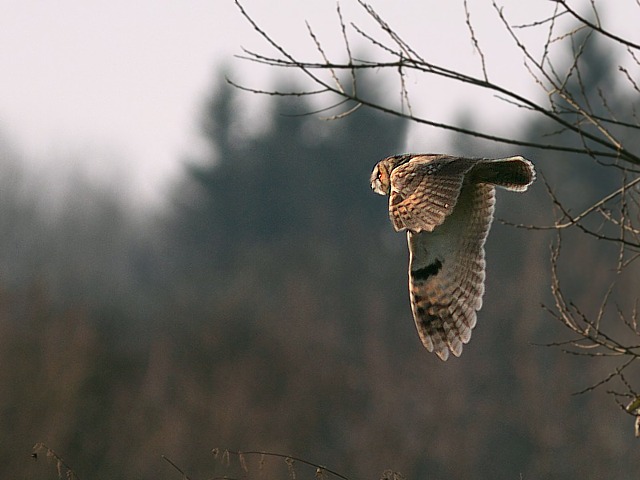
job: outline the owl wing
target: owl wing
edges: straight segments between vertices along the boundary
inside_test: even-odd
[[[495,200],[495,190],[491,184],[465,184],[461,189],[455,208],[434,231],[408,232],[408,241],[410,253],[409,278],[410,299],[414,318],[420,338],[429,352],[434,351],[442,360],[446,360],[450,352],[457,356],[461,354],[463,345],[470,340],[471,332],[476,323],[476,311],[481,309],[485,275],[484,244],[488,234],[493,215]]]
[[[445,156],[439,156],[434,159],[431,155],[417,156],[410,161],[394,169],[391,175],[391,189],[389,203],[389,215],[396,231],[407,229],[414,232],[429,231],[442,224],[447,216],[452,213],[458,199],[465,175],[480,159],[468,159]]]

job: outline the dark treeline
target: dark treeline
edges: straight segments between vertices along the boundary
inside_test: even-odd
[[[539,306],[549,300],[549,236],[495,223],[487,245],[488,269],[487,292],[476,330],[462,357],[443,363],[422,348],[413,325],[406,290],[406,251],[404,236],[393,232],[387,218],[385,199],[370,193],[368,181],[373,163],[403,148],[408,123],[363,109],[339,121],[325,122],[300,114],[314,109],[303,102],[274,97],[264,120],[269,124],[264,134],[248,135],[235,111],[239,92],[219,81],[204,110],[202,127],[211,154],[188,164],[171,194],[171,209],[142,218],[113,196],[76,185],[67,205],[53,216],[42,213],[36,188],[21,171],[18,155],[2,143],[1,217],[0,370],[0,469],[3,478],[55,478],[55,468],[28,458],[32,445],[42,441],[59,453],[81,478],[177,478],[179,474],[160,458],[166,454],[192,478],[212,478],[225,472],[209,452],[213,447],[284,452],[326,465],[354,479],[377,478],[388,468],[412,478],[636,478],[640,472],[627,417],[610,408],[605,394],[571,396],[600,377],[602,364],[583,364],[557,350],[534,344],[562,339],[563,332]],[[612,190],[616,183],[585,164],[555,155],[526,152],[551,179],[567,179],[558,193],[586,203],[590,194]],[[569,238],[571,264],[562,272],[575,288],[577,301],[589,302],[589,290],[606,284],[605,266],[611,252]],[[519,222],[551,222],[550,204],[540,183],[524,196],[499,193],[497,217]],[[460,141],[454,149],[466,148],[468,154],[492,155],[496,147]]]

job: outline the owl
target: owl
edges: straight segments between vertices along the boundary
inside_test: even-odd
[[[495,202],[495,186],[523,193],[535,179],[535,171],[531,162],[521,156],[495,159],[457,157],[439,154],[402,154],[385,158],[375,165],[371,178],[371,186],[375,193],[389,196],[389,217],[396,231],[406,230],[409,250],[409,292],[413,316],[421,341],[429,352],[435,352],[441,360],[446,361],[451,353],[460,357],[464,344],[469,342],[481,306],[484,292],[485,266],[484,245],[492,222]]]

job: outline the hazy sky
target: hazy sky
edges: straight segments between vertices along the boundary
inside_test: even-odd
[[[261,70],[233,57],[244,46],[267,54],[271,51],[240,15],[232,0],[55,0],[3,0],[0,21],[0,134],[32,164],[44,169],[67,165],[88,165],[94,174],[109,176],[113,170],[130,178],[144,199],[157,198],[158,187],[179,169],[179,161],[198,152],[198,121],[203,99],[208,95],[218,67],[225,64],[237,72],[236,77],[253,86],[265,87],[276,72]],[[479,58],[472,48],[464,18],[463,1],[423,0],[419,1],[371,0],[371,4],[422,54],[449,67],[458,67],[479,76]],[[334,0],[243,0],[246,9],[273,35],[301,56],[314,58],[313,45],[306,34],[305,19],[313,26],[331,54],[343,60]],[[519,89],[532,83],[523,69],[521,56],[509,41],[488,0],[468,0],[478,36],[487,52],[500,52],[490,58],[489,75]],[[446,118],[465,108],[481,116],[473,94],[463,95],[414,79],[409,86],[415,96],[414,105],[435,118]],[[504,0],[499,2],[516,24],[539,19],[551,12],[551,1],[527,2]],[[372,28],[356,0],[341,0],[344,17]],[[435,135],[419,138],[414,144],[425,149],[428,142],[441,148]],[[490,111],[488,122],[504,122],[499,111]]]

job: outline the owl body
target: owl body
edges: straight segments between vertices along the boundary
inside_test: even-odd
[[[536,179],[532,163],[520,156],[498,159],[462,158],[445,155],[432,155],[403,154],[385,158],[375,166],[371,179],[371,187],[377,193],[389,196],[389,217],[396,231],[406,230],[409,250],[409,291],[413,315],[420,338],[428,351],[434,352],[444,361],[451,353],[458,357],[462,352],[462,346],[470,340],[484,292],[485,269],[484,246],[493,217],[495,201],[495,186],[522,192]]]

